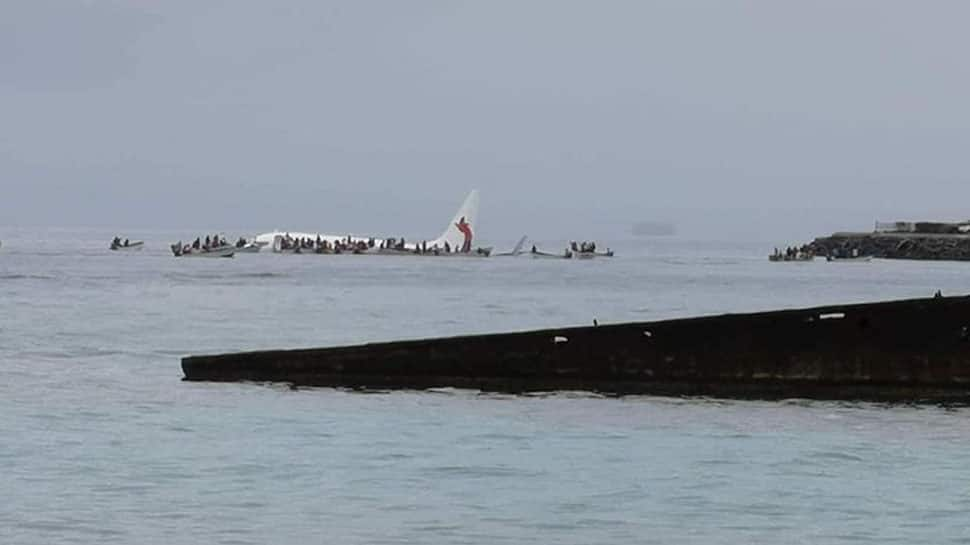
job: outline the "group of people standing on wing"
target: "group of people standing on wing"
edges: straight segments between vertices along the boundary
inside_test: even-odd
[[[415,254],[422,255],[428,254],[433,255],[438,255],[450,253],[459,253],[460,248],[457,245],[453,248],[446,240],[441,248],[437,243],[429,247],[427,241],[423,241],[419,244],[415,244],[414,249],[408,249],[404,237],[399,239],[391,238],[381,241],[380,249],[385,250],[391,250],[403,252],[411,252]]]
[[[287,234],[280,239],[279,246],[279,250],[286,251],[293,251],[299,253],[305,252],[326,253],[332,253],[337,254],[346,252],[355,253],[361,253],[374,247],[375,243],[375,239],[361,240],[354,241],[350,236],[343,240],[338,240],[330,242],[318,235],[315,239],[307,237],[294,238]]]
[[[414,245],[414,248],[409,249],[403,236],[401,239],[390,238],[380,241],[379,250],[392,250],[402,252],[408,252],[420,255],[438,255],[454,253],[471,253],[470,247],[466,249],[455,245],[453,248],[450,243],[445,241],[442,247],[436,243],[429,247],[427,240]],[[475,251],[481,253],[481,249]]]
[[[331,242],[318,235],[314,238],[304,237],[295,238],[287,234],[280,238],[278,249],[282,251],[292,251],[296,253],[312,252],[317,253],[362,253],[374,250],[381,251],[387,250],[401,252],[407,252],[422,255],[438,255],[460,251],[458,247],[452,247],[446,240],[442,248],[436,244],[429,247],[427,241],[415,244],[413,248],[408,248],[405,238],[388,238],[379,241],[373,237],[366,240],[354,240],[351,236]]]

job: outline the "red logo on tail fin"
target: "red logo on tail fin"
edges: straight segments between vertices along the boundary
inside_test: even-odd
[[[462,216],[458,223],[454,224],[463,235],[464,241],[460,252],[466,253],[470,252],[473,238],[473,233],[470,224],[466,222],[465,216]]]

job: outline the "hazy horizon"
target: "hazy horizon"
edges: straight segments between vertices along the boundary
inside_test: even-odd
[[[0,7],[0,190],[0,225],[153,228],[248,226],[383,233],[438,233],[470,189],[480,189],[482,238],[507,241],[524,232],[538,238],[629,237],[632,224],[643,221],[672,222],[681,236],[802,241],[834,231],[871,229],[875,220],[968,220],[965,148],[968,140],[970,71],[964,58],[970,39],[964,29],[970,6],[964,3],[858,2],[404,2],[173,2],[15,0]]]

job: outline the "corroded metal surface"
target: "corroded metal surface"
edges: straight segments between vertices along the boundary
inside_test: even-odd
[[[187,381],[280,381],[297,385],[384,389],[450,387],[514,392],[571,389],[620,394],[702,395],[753,398],[805,397],[810,398],[898,400],[970,400],[970,297],[946,297],[622,324],[383,343],[329,348],[253,352],[183,358],[182,365]]]

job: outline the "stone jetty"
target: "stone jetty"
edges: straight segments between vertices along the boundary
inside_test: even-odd
[[[280,350],[186,357],[181,362],[186,381],[232,381],[285,382],[293,385],[374,389],[417,389],[449,387],[508,392],[583,390],[614,394],[647,394],[779,399],[798,398],[861,400],[970,402],[970,296],[929,298],[632,323],[380,343],[327,348]]]
[[[830,236],[817,238],[808,246],[818,255],[834,256],[863,255],[881,258],[896,259],[941,260],[970,260],[970,222],[912,222],[899,221],[888,223],[876,222],[874,231],[870,233],[852,232],[835,233]]]
[[[966,234],[902,233],[853,233],[835,233],[829,236],[815,239],[809,246],[819,255],[832,255],[837,252],[847,256],[854,249],[858,249],[858,254],[890,259],[939,260],[970,260],[970,235]]]

